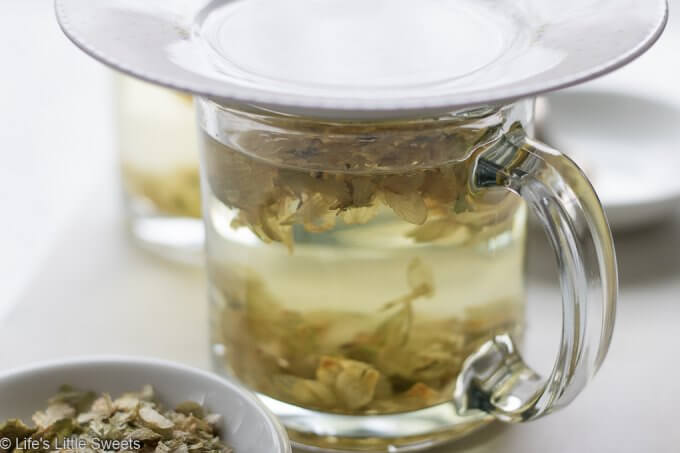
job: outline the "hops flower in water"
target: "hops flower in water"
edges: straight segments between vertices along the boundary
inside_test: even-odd
[[[357,314],[322,309],[312,312],[286,310],[253,271],[223,281],[226,299],[231,301],[221,314],[224,324],[223,341],[231,350],[229,366],[239,379],[256,390],[278,399],[302,406],[342,413],[387,413],[421,408],[445,401],[450,397],[451,387],[466,357],[495,329],[518,330],[521,314],[513,303],[501,302],[469,312],[465,322],[453,319],[423,321],[417,318],[415,306],[423,300],[433,297],[436,291],[433,270],[417,257],[411,261],[406,271],[407,294],[383,304],[377,313]],[[244,286],[236,281],[246,279],[244,290],[234,294],[230,289]]]
[[[213,247],[209,248],[211,291],[214,310],[214,341],[225,369],[253,389],[272,398],[301,407],[346,414],[380,414],[420,409],[449,400],[464,359],[498,329],[515,334],[522,330],[522,289],[514,286],[503,292],[487,291],[476,274],[476,267],[512,269],[521,267],[521,247],[511,247],[524,238],[518,227],[522,214],[517,197],[507,192],[481,193],[469,184],[479,153],[503,132],[486,122],[450,117],[410,122],[343,123],[306,120],[258,112],[239,112],[226,108],[217,115],[223,121],[203,133],[203,153],[210,197],[206,205],[215,207]],[[432,270],[447,257],[453,275],[449,282]],[[248,234],[228,230],[249,229],[260,241]],[[484,306],[478,313],[465,309]],[[501,248],[510,245],[503,257]]]
[[[443,120],[434,127],[408,122],[367,125],[307,123],[281,118],[271,119],[271,126],[290,127],[276,131],[255,129],[244,133],[231,132],[236,137],[228,147],[205,134],[203,144],[209,183],[214,194],[228,207],[238,210],[238,216],[232,224],[234,228],[247,227],[265,243],[278,242],[293,250],[293,227],[299,225],[308,232],[320,233],[332,230],[340,220],[348,224],[365,224],[386,208],[408,223],[425,229],[422,234],[415,230],[411,236],[417,241],[430,241],[452,235],[457,225],[466,225],[474,221],[457,221],[455,206],[468,205],[466,212],[477,217],[480,208],[470,196],[465,184],[472,163],[465,160],[472,150],[484,146],[498,131],[494,129],[460,127],[460,122]],[[495,207],[488,214],[494,215]]]

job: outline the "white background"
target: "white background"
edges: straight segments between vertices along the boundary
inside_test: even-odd
[[[203,275],[199,270],[165,263],[132,247],[123,233],[118,194],[109,72],[77,51],[58,31],[49,0],[2,0],[0,7],[0,243],[0,370],[53,357],[101,353],[147,355],[181,361],[199,367],[209,367],[207,320]],[[605,452],[678,451],[680,440],[676,408],[680,401],[680,305],[680,217],[655,228],[617,237],[622,287],[618,324],[610,356],[592,386],[570,408],[535,423],[505,429],[499,426],[437,452],[469,451],[508,452]],[[680,68],[676,67],[680,50],[680,23],[673,25],[657,47],[627,69],[589,85],[586,89],[619,89],[680,104]],[[541,238],[531,243],[528,356],[540,369],[548,368],[557,343],[559,312],[554,271],[547,265],[552,259]]]

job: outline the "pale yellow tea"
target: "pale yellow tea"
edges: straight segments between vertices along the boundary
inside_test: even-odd
[[[518,339],[523,329],[525,206],[518,197],[505,190],[475,192],[467,185],[478,152],[498,132],[487,128],[464,129],[455,120],[428,127],[413,123],[386,123],[369,126],[351,125],[300,124],[282,118],[286,131],[269,129],[230,131],[231,142],[221,143],[206,133],[202,138],[208,185],[205,195],[212,310],[212,338],[217,364],[254,390],[285,403],[319,411],[349,414],[382,414],[415,410],[449,401],[464,358],[497,332],[509,333]],[[231,127],[238,128],[237,115]]]

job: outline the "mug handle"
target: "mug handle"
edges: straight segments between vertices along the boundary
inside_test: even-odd
[[[558,356],[550,375],[545,380],[523,362],[509,334],[500,334],[485,343],[465,361],[457,382],[453,399],[460,414],[472,409],[479,409],[507,422],[521,422],[537,419],[569,404],[584,388],[597,371],[608,351],[614,326],[618,288],[617,268],[612,236],[602,207],[592,186],[584,174],[569,158],[545,145],[529,138],[520,124],[516,122],[499,142],[481,153],[476,162],[471,180],[473,190],[495,187],[504,187],[520,195],[540,221],[556,254],[562,295],[562,333]]]

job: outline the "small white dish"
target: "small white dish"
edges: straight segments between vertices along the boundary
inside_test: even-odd
[[[0,422],[12,418],[19,418],[29,422],[33,413],[45,407],[47,399],[54,395],[60,386],[66,384],[84,390],[109,393],[114,396],[127,392],[140,390],[146,384],[152,385],[160,402],[168,407],[190,400],[202,403],[210,411],[222,415],[220,430],[222,438],[238,453],[291,453],[291,447],[284,430],[275,418],[255,396],[241,387],[210,373],[169,362],[152,359],[113,357],[94,357],[58,361],[34,365],[0,374]]]
[[[628,63],[649,48],[661,34],[669,14],[665,0],[402,0],[56,0],[57,16],[66,35],[90,55],[119,70],[154,83],[196,94],[298,114],[338,118],[355,118],[420,115],[528,97],[595,78]]]
[[[680,155],[677,151],[680,140],[680,105],[649,96],[637,95],[615,90],[605,91],[601,89],[579,89],[549,95],[539,105],[538,132],[541,139],[569,155],[586,173],[596,190],[607,213],[612,229],[617,230],[628,230],[656,223],[680,210]]]

